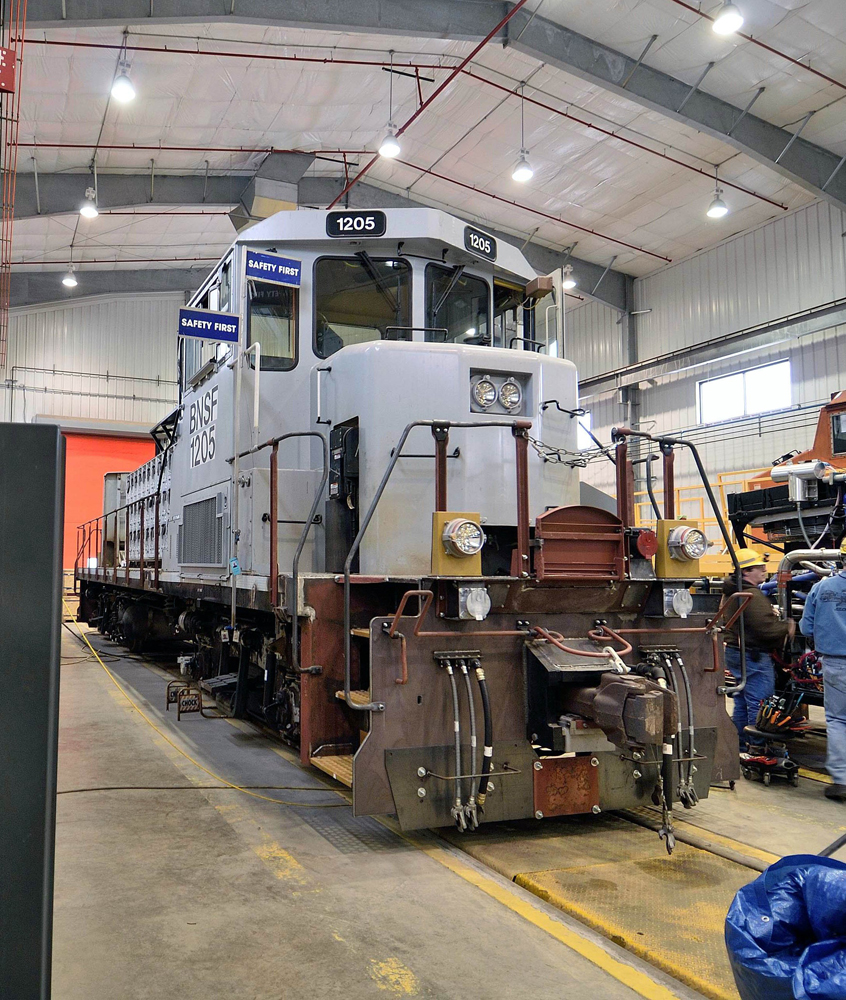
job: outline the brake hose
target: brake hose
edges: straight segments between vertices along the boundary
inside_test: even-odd
[[[483,811],[486,798],[492,762],[493,749],[492,720],[489,696],[483,668],[477,659],[475,671],[479,686],[483,709],[484,721],[484,744],[481,773],[477,803],[479,808]]]
[[[452,695],[454,715],[455,761],[455,802],[451,812],[460,831],[466,829],[466,825],[462,801],[461,772],[461,743],[460,710],[456,680],[451,662],[447,660],[444,665],[450,680]]]
[[[678,758],[682,757],[682,744],[681,739],[682,727],[680,715],[680,706],[679,689],[674,670],[667,653],[662,653],[661,658],[663,659],[665,672],[669,688],[675,696],[677,712],[677,726],[676,731],[670,738],[676,742],[675,754]],[[677,763],[678,775],[678,786],[681,791],[684,786],[684,775],[682,762],[679,758]]]
[[[687,789],[689,801],[682,803],[689,808],[695,805],[698,801],[698,797],[693,786],[693,767],[695,751],[694,745],[695,733],[694,707],[688,673],[681,654],[677,652],[674,657],[679,666],[685,690],[687,704],[689,739],[687,775]]]
[[[468,698],[470,725],[471,771],[469,799],[465,811],[472,827],[475,828],[478,824],[476,813],[476,795],[474,789],[474,776],[478,774],[477,767],[478,763],[476,717],[472,686],[466,662],[463,658],[458,662],[465,682]]]

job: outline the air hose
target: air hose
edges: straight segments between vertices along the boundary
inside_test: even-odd
[[[478,774],[477,768],[478,763],[476,717],[472,686],[466,662],[463,658],[458,662],[465,682],[468,698],[470,725],[471,776]],[[465,813],[471,828],[475,829],[478,825],[476,798],[474,787],[474,778],[471,777],[469,798],[465,808]]]
[[[483,811],[487,793],[492,762],[493,749],[492,720],[489,696],[483,668],[477,659],[475,671],[479,686],[483,709],[484,723],[484,743],[481,775],[477,800],[478,808]]]
[[[461,763],[461,743],[460,710],[457,685],[453,668],[450,661],[445,661],[446,670],[450,680],[454,713],[455,765],[455,802],[451,812],[460,831],[466,830],[466,822],[462,800]]]

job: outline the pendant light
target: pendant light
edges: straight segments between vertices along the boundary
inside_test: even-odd
[[[111,96],[120,103],[127,103],[132,101],[136,97],[136,92],[128,73],[129,67],[126,48],[127,42],[127,34],[125,30],[124,34],[122,50],[119,58],[118,65],[119,74],[114,79],[111,90]]]
[[[85,193],[85,199],[80,208],[80,215],[87,219],[92,219],[97,217],[99,213],[96,204],[96,193],[94,187],[87,187]]]
[[[525,83],[521,83],[521,146],[519,156],[512,172],[512,179],[519,183],[524,183],[528,181],[532,178],[534,171],[528,159],[529,151],[525,148],[524,131],[524,91]]]
[[[714,18],[712,26],[714,32],[720,35],[726,36],[734,33],[740,29],[744,22],[744,18],[738,7],[734,3],[728,2],[724,2]]]
[[[74,265],[70,261],[68,270],[62,279],[62,284],[68,288],[73,288],[77,286],[78,282],[74,274]]]
[[[569,264],[563,268],[563,273],[562,288],[565,290],[573,290],[577,285],[577,281],[572,276],[573,266]]]
[[[378,151],[380,156],[391,160],[400,154],[401,150],[397,135],[397,128],[393,121],[392,110],[393,72],[393,61],[394,51],[390,49],[389,92],[389,120],[387,129],[381,141]]]
[[[706,213],[709,218],[714,219],[719,219],[728,214],[729,210],[728,206],[722,198],[723,190],[719,187],[718,172],[718,168],[715,166],[715,192],[714,197],[709,206]]]

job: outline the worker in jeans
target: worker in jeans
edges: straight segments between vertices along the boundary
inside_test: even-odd
[[[761,702],[774,693],[775,673],[771,653],[782,646],[787,638],[795,634],[795,623],[792,619],[786,622],[779,620],[772,604],[759,587],[767,578],[764,555],[747,547],[735,551],[742,572],[743,592],[752,595],[743,610],[746,662],[746,686],[733,699],[733,721],[738,731],[741,751],[748,749],[743,727],[755,724]],[[726,632],[725,658],[727,667],[737,681],[741,678],[741,666],[738,619]],[[736,574],[726,576],[723,585],[724,601],[737,592]],[[737,605],[726,616],[730,619]]]
[[[846,569],[841,569],[838,573],[825,577],[813,586],[807,598],[800,624],[802,634],[813,639],[816,651],[820,654],[823,667],[824,703],[827,731],[827,753],[826,768],[834,783],[825,787],[826,797],[846,802]],[[841,557],[846,560],[846,537],[840,544]]]

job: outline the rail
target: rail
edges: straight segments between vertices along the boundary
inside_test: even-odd
[[[517,547],[514,561],[519,571],[518,575],[528,576],[529,560],[528,452],[528,431],[533,424],[530,420],[510,420],[460,421],[436,420],[422,420],[409,423],[402,432],[397,445],[393,450],[384,474],[366,511],[346,559],[343,574],[344,596],[344,701],[349,708],[359,711],[384,711],[384,703],[374,702],[360,704],[353,702],[351,696],[351,566],[397,463],[410,433],[416,427],[430,427],[435,441],[435,510],[447,510],[447,448],[450,428],[466,428],[495,427],[510,428],[514,437],[517,487]]]
[[[122,575],[124,584],[129,587],[131,580],[131,569],[138,569],[141,589],[147,589],[147,570],[153,568],[153,588],[158,589],[160,563],[159,552],[160,518],[159,493],[151,493],[80,524],[77,528],[77,551],[74,564],[74,590],[81,575],[117,585],[119,571]],[[145,512],[149,509],[154,510],[153,522],[154,538],[147,538],[148,526]],[[138,514],[137,528],[131,528],[132,514],[136,510]],[[137,552],[132,535],[132,530],[137,530]],[[120,517],[123,513],[123,538],[120,531]],[[152,556],[147,555],[152,548]]]

